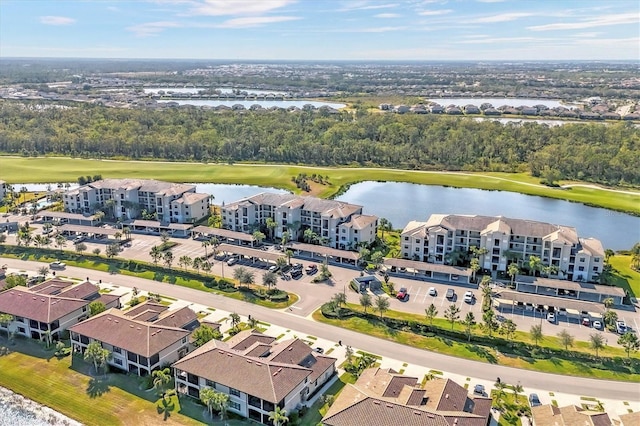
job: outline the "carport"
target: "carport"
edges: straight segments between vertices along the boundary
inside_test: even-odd
[[[293,251],[294,255],[303,257],[310,258],[316,261],[324,261],[326,258],[328,262],[332,262],[340,264],[345,264],[355,266],[359,257],[358,253],[350,251],[335,249],[330,247],[294,242],[290,242],[287,246],[282,248],[285,250],[289,249]]]
[[[96,226],[99,222],[94,215],[87,215],[72,213],[52,211],[44,210],[46,211],[40,211],[37,215],[37,217],[40,217],[42,222],[47,223],[51,223],[55,221],[65,224],[65,223],[88,226]]]
[[[575,300],[563,298],[511,291],[505,289],[493,297],[493,306],[501,310],[513,312],[516,310],[524,310],[527,304],[531,305],[534,309],[539,306],[543,306],[547,312],[551,306],[553,311],[560,313],[566,312],[568,316],[575,316],[578,320],[582,315],[587,315],[593,319],[601,319],[603,314],[604,308],[602,304],[592,302]]]
[[[609,298],[613,299],[615,305],[622,305],[625,294],[624,290],[618,287],[571,281],[527,276],[517,276],[515,280],[516,290],[523,292],[540,294],[549,296],[574,297],[579,300],[582,300],[602,303],[605,299]]]
[[[285,258],[284,254],[280,254],[267,251],[234,245],[228,244],[220,244],[217,249],[218,251],[226,254],[239,255],[249,258],[255,263],[257,261],[263,261],[273,263],[275,264],[279,258]]]
[[[98,235],[113,236],[118,232],[123,233],[116,229],[77,225],[66,224],[59,227],[59,232],[65,235],[79,235],[83,234],[94,237]]]
[[[256,240],[252,235],[241,232],[233,231],[220,228],[214,228],[206,226],[198,226],[191,229],[191,234],[192,238],[196,239],[216,237],[222,242],[225,242],[240,245],[251,246],[255,245]]]
[[[386,258],[383,263],[385,267],[391,268],[396,270],[396,274],[400,274],[409,275],[419,279],[430,279],[444,281],[450,281],[454,283],[469,284],[473,272],[468,268],[457,267],[446,265],[423,262],[404,259],[390,258]],[[401,268],[405,268],[407,272],[397,272]]]
[[[129,226],[132,232],[140,232],[150,234],[159,234],[162,232],[166,232],[173,236],[185,237],[188,236],[188,231],[192,228],[192,224],[168,223],[163,223],[158,221],[140,220],[134,220],[125,224],[125,225]]]

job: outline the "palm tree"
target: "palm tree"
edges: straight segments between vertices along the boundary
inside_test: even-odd
[[[472,281],[476,282],[475,281],[475,278],[476,274],[481,268],[479,260],[480,259],[474,258],[472,259],[471,259],[469,268],[471,269],[472,273]]]
[[[233,329],[237,329],[237,328],[241,321],[240,315],[234,312],[230,314],[231,324]]]
[[[108,350],[102,348],[101,343],[95,340],[88,344],[85,350],[84,357],[85,361],[93,363],[96,373],[98,372],[99,368],[105,365],[108,358],[110,354]]]
[[[530,335],[533,340],[534,340],[536,348],[538,346],[538,342],[542,340],[543,340],[544,336],[542,332],[542,326],[540,325],[533,325],[530,330]]]
[[[481,290],[483,298],[483,306],[487,306],[487,300],[489,307],[491,304],[491,300],[492,290],[490,286],[491,281],[491,277],[485,275],[482,279],[480,285]]]
[[[495,312],[490,308],[484,312],[483,313],[483,319],[484,325],[487,331],[488,331],[489,337],[492,337],[492,333],[497,330],[499,326],[498,322],[495,321]]]
[[[267,287],[269,290],[272,286],[276,287],[278,279],[277,275],[274,272],[268,271],[263,274],[262,281],[263,285]]]
[[[288,231],[286,231],[282,233],[281,241],[281,245],[285,248],[287,244],[290,240],[291,242],[291,233]]]
[[[216,404],[215,397],[216,391],[210,388],[204,388],[200,390],[200,399],[202,403],[206,406],[211,416],[213,417],[213,410]]]
[[[380,218],[378,223],[378,228],[381,232],[381,239],[384,239],[384,232],[386,231],[390,231],[392,230],[392,226],[391,222],[387,219],[385,218]]]
[[[281,269],[288,265],[288,261],[287,260],[285,257],[278,257],[276,260],[276,265]]]
[[[389,309],[390,303],[387,297],[377,296],[375,304],[376,305],[376,309],[380,312],[380,317],[382,321],[383,319],[383,314]]]
[[[207,261],[203,261],[201,267],[202,270],[207,274],[211,271],[212,267],[211,263]]]
[[[611,309],[613,307],[614,303],[614,299],[612,298],[605,298],[603,301],[604,306],[607,311]]]
[[[55,245],[60,249],[66,245],[67,241],[67,239],[62,235],[58,234],[55,238]]]
[[[272,421],[274,426],[281,426],[288,422],[290,420],[287,416],[287,411],[283,409],[282,409],[278,406],[276,406],[274,411],[270,412],[268,420]]]
[[[452,304],[445,310],[444,314],[445,318],[450,321],[451,325],[451,326],[452,331],[455,323],[459,318],[460,309],[454,304]]]
[[[198,257],[195,257],[192,262],[192,267],[197,273],[201,269],[203,261],[202,258]]]
[[[162,250],[158,246],[154,245],[149,253],[149,254],[152,259],[153,263],[157,265],[159,261],[163,256]]]
[[[612,327],[614,326],[616,321],[618,320],[618,313],[612,310],[609,310],[604,313],[603,318],[605,324]]]
[[[494,387],[498,390],[498,396],[503,396],[505,392],[504,391],[507,385],[503,382],[501,381],[497,381],[494,383]]]
[[[367,308],[372,306],[372,300],[371,296],[367,293],[364,293],[360,296],[359,301],[361,305],[364,309],[364,313],[368,312],[367,311]]]
[[[265,234],[258,230],[255,230],[252,235],[258,244],[259,246],[266,237]]]
[[[518,382],[517,384],[513,385],[513,389],[515,398],[515,401],[518,402],[518,398],[520,393],[521,395],[524,391],[523,386]]]
[[[13,315],[8,314],[4,313],[0,313],[0,325],[1,325],[6,328],[7,334],[7,339],[9,339],[10,333],[8,327],[14,320],[15,319]]]
[[[468,340],[470,343],[471,336],[471,332],[474,326],[476,325],[475,318],[474,314],[472,312],[468,312],[465,317],[465,319],[460,323],[464,326],[466,334],[467,334]]]
[[[508,275],[511,277],[511,287],[513,287],[515,278],[519,272],[519,268],[516,262],[512,263],[510,263],[507,270]]]
[[[289,249],[288,248],[285,252],[285,256],[286,254],[288,264],[291,264],[291,258],[293,255],[293,251]]]
[[[202,247],[204,248],[205,252],[205,259],[209,258],[208,257],[207,247],[211,246],[211,241],[209,240],[206,240],[202,241]]]
[[[277,223],[271,217],[267,217],[265,221],[265,225],[267,229],[269,232],[269,238],[272,239],[274,238],[274,231],[277,226]]]
[[[214,407],[219,411],[221,420],[225,419],[229,403],[229,395],[225,393],[219,392],[214,392]]]
[[[606,249],[605,252],[605,262],[608,263],[609,263],[610,258],[615,255],[615,252],[611,249]]]
[[[172,261],[173,263],[174,257],[172,251],[168,250],[169,251],[164,252],[163,257],[163,261],[166,267],[170,269],[171,269]]]
[[[183,267],[185,271],[192,263],[192,258],[187,255],[182,255],[178,260],[178,266]]]
[[[594,333],[589,336],[590,347],[595,350],[596,356],[597,358],[599,355],[599,350],[604,348],[605,346],[605,340],[601,333]]]
[[[437,315],[438,311],[433,303],[431,303],[429,307],[425,310],[425,314],[431,326],[433,325],[433,320]]]
[[[542,264],[542,263],[541,259],[537,256],[530,256],[529,259],[529,266],[531,275],[535,276],[537,271],[539,270]]]
[[[336,292],[332,298],[332,299],[336,304],[339,308],[344,304],[347,302],[346,295],[344,292],[338,292],[337,294]]]
[[[161,392],[163,400],[166,395],[165,387],[171,380],[171,373],[169,368],[165,368],[163,369],[159,369],[152,372],[153,382],[153,386],[160,395]]]

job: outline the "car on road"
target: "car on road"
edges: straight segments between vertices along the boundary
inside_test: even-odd
[[[406,301],[409,297],[409,295],[406,288],[405,287],[401,287],[396,296],[397,299],[402,301]]]
[[[269,272],[276,272],[281,268],[277,265],[271,265],[268,269]]]
[[[446,293],[446,298],[450,300],[453,300],[455,296],[455,290],[450,288],[449,288]]]
[[[316,264],[310,264],[312,265],[308,265],[305,269],[305,272],[309,275],[311,275],[317,272],[318,270],[318,268]]]
[[[586,327],[591,327],[591,320],[588,318],[583,316],[581,324]]]
[[[435,287],[430,287],[428,291],[428,294],[431,296],[437,296],[437,289],[436,291]]]
[[[485,390],[484,386],[480,384],[476,384],[474,387],[473,393],[477,395],[485,395]]]
[[[619,334],[623,334],[627,331],[627,327],[625,322],[623,321],[616,321],[615,326],[616,324],[616,332]]]
[[[238,258],[236,257],[230,257],[226,262],[228,266],[231,266],[237,263],[238,262]]]
[[[596,329],[601,330],[603,326],[601,321],[597,320],[594,320],[592,326]]]
[[[532,408],[533,407],[534,407],[542,405],[537,394],[533,393],[529,395],[529,402]]]
[[[470,291],[466,291],[464,295],[464,300],[465,302],[470,304],[473,303],[474,297],[473,293]]]
[[[547,318],[548,322],[553,323],[557,322],[556,321],[556,316],[554,312],[550,312],[547,314]]]
[[[324,353],[324,349],[320,347],[317,347],[313,350],[316,352],[322,354]]]
[[[52,269],[64,269],[66,266],[66,264],[60,261],[55,261],[51,263],[50,262],[49,267]]]

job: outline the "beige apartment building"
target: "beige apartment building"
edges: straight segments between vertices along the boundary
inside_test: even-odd
[[[375,239],[377,230],[378,220],[377,216],[363,215],[361,206],[333,200],[326,200],[313,197],[306,197],[287,194],[261,193],[221,207],[223,226],[227,229],[240,232],[251,232],[258,226],[266,224],[267,218],[271,218],[276,224],[273,237],[281,238],[284,232],[291,232],[294,239],[302,235],[303,229],[310,229],[327,245],[337,249],[353,249],[359,243],[372,243]]]
[[[444,264],[448,262],[452,252],[468,252],[472,246],[486,249],[486,254],[480,256],[480,266],[487,270],[505,272],[511,259],[518,259],[525,264],[530,256],[538,256],[545,266],[554,265],[559,272],[552,277],[574,281],[594,281],[603,270],[604,260],[604,250],[600,241],[593,238],[579,238],[575,228],[535,221],[497,217],[470,215],[454,215],[434,214],[425,222],[412,221],[403,230],[401,236],[401,251],[403,258],[427,262]]]
[[[154,180],[138,179],[103,179],[66,192],[63,197],[66,212],[88,214],[100,210],[121,220],[129,220],[139,218],[143,210],[149,213],[156,213],[158,221],[170,223],[192,223],[209,214],[209,195],[195,192],[195,185],[173,183]]]

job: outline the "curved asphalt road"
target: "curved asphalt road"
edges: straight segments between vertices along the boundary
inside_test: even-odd
[[[635,401],[640,399],[640,385],[636,383],[621,382],[565,376],[524,370],[467,360],[431,352],[320,323],[283,311],[274,310],[218,295],[155,281],[74,267],[68,267],[63,271],[58,271],[59,275],[100,280],[127,287],[136,287],[142,290],[155,292],[186,301],[206,305],[246,316],[250,314],[264,321],[275,324],[332,341],[341,340],[350,346],[386,357],[411,363],[442,371],[452,372],[474,378],[493,381],[499,376],[503,382],[512,383],[520,382],[527,387],[571,394],[627,401]],[[22,260],[2,258],[0,262],[12,268],[32,270],[48,265],[40,262],[27,262]]]

